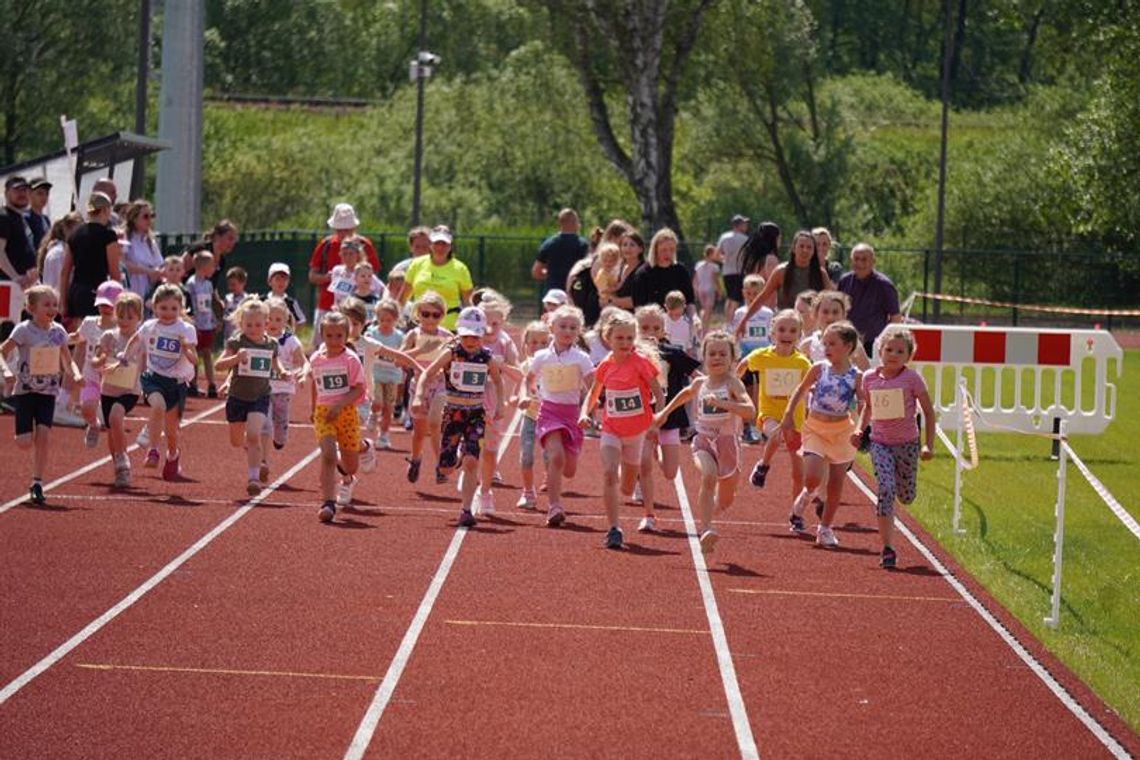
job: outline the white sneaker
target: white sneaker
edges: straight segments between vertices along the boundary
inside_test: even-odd
[[[537,506],[537,494],[533,491],[524,490],[516,505],[517,508],[530,511],[536,510]]]
[[[358,480],[356,476],[352,476],[348,482],[342,481],[337,485],[336,503],[340,506],[347,506],[351,503],[353,490]]]
[[[635,505],[640,505],[644,504],[644,498],[639,480],[635,485],[630,501]]]
[[[638,532],[645,533],[650,533],[656,531],[656,521],[654,516],[650,515],[642,518],[637,528]]]
[[[86,427],[86,420],[81,416],[73,413],[64,407],[56,406],[53,416],[53,425],[57,426],[68,427],[82,428]]]
[[[381,433],[376,441],[375,447],[382,450],[391,450],[391,441],[388,433]]]
[[[95,425],[88,425],[85,431],[84,442],[87,448],[94,448],[98,445],[99,439],[99,428]]]
[[[493,491],[489,490],[483,491],[482,489],[476,498],[476,504],[481,515],[489,517],[495,515],[495,509]]]
[[[699,538],[699,542],[702,553],[707,555],[712,553],[719,538],[719,536],[715,530],[711,528],[702,533]]]
[[[360,470],[365,473],[373,472],[376,468],[376,457],[375,448],[366,438],[364,441],[365,449],[361,452],[359,461],[360,465]]]
[[[136,438],[136,445],[141,449],[150,449],[151,443],[147,427],[145,425],[141,430]]]
[[[505,482],[500,471],[497,470],[493,473],[492,482],[493,485],[504,485]]]
[[[817,538],[816,543],[821,546],[830,547],[834,547],[839,545],[839,541],[832,531],[830,527],[820,524],[817,528]]]

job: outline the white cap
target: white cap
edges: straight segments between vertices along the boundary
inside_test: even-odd
[[[461,337],[468,336],[483,337],[486,333],[486,319],[484,313],[479,307],[470,306],[464,308],[459,314],[457,322],[457,335]]]
[[[289,265],[281,262],[276,262],[271,264],[268,271],[268,277],[271,278],[276,274],[283,274],[290,278],[291,272]]]
[[[360,222],[356,215],[352,205],[347,203],[340,203],[335,206],[333,213],[327,221],[328,226],[333,229],[353,229],[359,226]]]
[[[429,241],[432,243],[443,241],[449,243],[449,244],[453,242],[453,237],[449,228],[444,225],[439,225],[431,229],[429,236]]]
[[[549,303],[559,305],[565,305],[568,301],[568,295],[564,290],[555,288],[547,291],[542,300],[543,303]]]

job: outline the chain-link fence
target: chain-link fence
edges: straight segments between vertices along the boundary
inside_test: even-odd
[[[1113,309],[1140,309],[1140,254],[1054,252],[952,249],[942,252],[942,294],[1020,304]],[[469,266],[474,283],[499,289],[515,303],[518,317],[537,315],[542,287],[530,277],[531,266],[543,238],[530,236],[458,235],[454,243],[454,254]],[[292,291],[310,313],[317,293],[307,280],[309,257],[324,233],[315,231],[244,231],[228,263],[246,268],[252,292],[263,289],[269,266],[276,261],[290,265],[293,274]],[[1016,308],[954,303],[942,303],[938,322],[990,321],[1009,324],[1103,325],[1110,328],[1140,329],[1140,318],[1049,315]],[[895,281],[901,300],[914,292],[935,293],[936,252],[928,249],[882,249],[876,251],[876,268]],[[373,241],[381,261],[381,275],[407,255],[406,232],[361,232]],[[934,302],[920,298],[911,314],[922,321],[934,321]],[[175,254],[192,240],[187,236],[164,236],[160,241],[164,251]],[[703,249],[703,242],[688,241],[687,251],[697,252]],[[847,250],[832,253],[843,264],[847,264]]]

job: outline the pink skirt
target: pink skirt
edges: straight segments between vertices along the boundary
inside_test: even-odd
[[[542,401],[535,427],[536,438],[541,444],[548,435],[555,432],[561,432],[563,447],[567,454],[574,456],[580,455],[584,438],[582,430],[578,424],[580,410],[577,404],[566,404]]]

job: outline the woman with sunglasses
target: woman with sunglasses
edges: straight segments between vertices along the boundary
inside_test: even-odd
[[[413,301],[418,301],[426,291],[434,291],[444,298],[446,312],[442,322],[444,328],[454,331],[458,315],[463,306],[471,305],[473,283],[468,267],[453,256],[453,235],[448,227],[440,225],[433,228],[429,234],[431,250],[430,254],[416,258],[408,267],[406,274],[406,287],[410,287]]]
[[[127,288],[145,300],[152,287],[161,280],[164,261],[153,230],[154,211],[149,202],[140,199],[132,202],[128,205],[125,215],[125,226],[124,267],[127,273]]]

